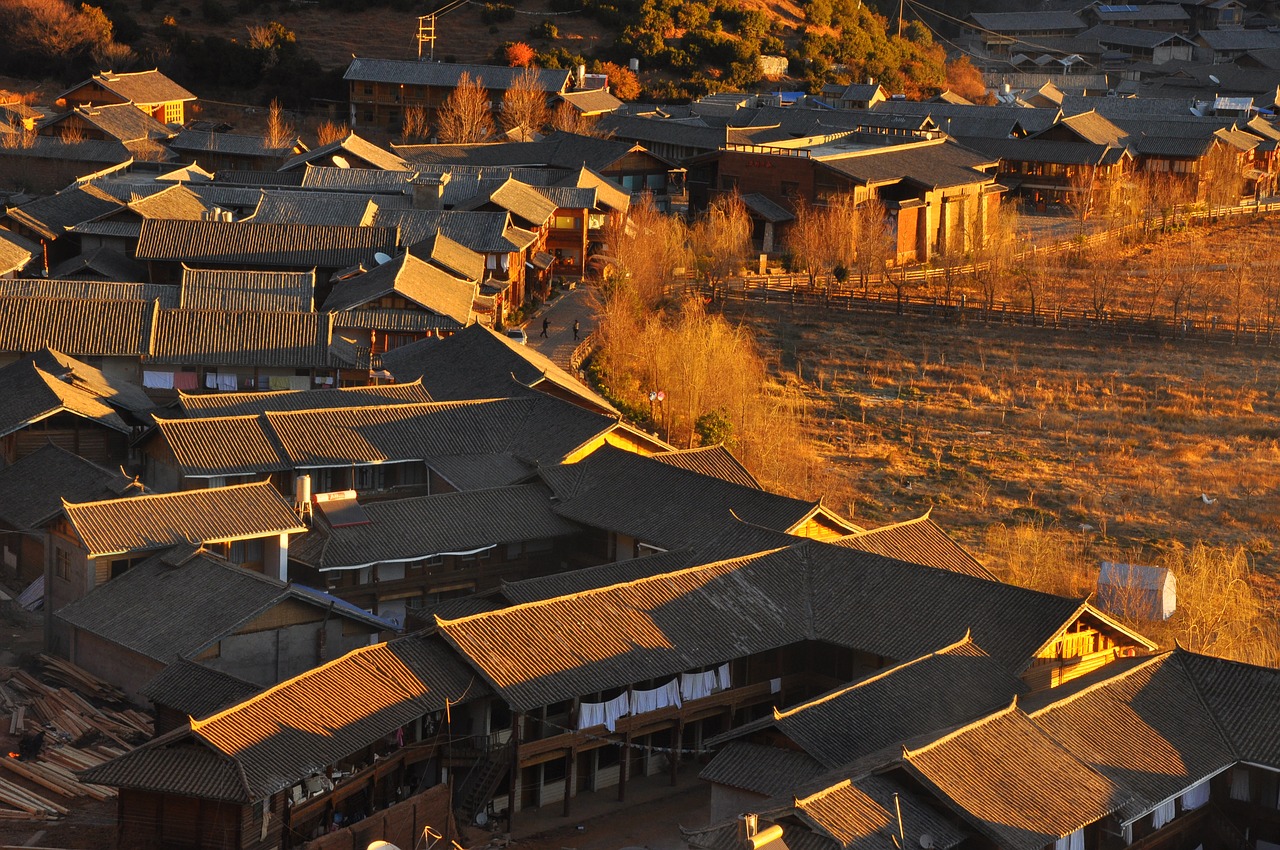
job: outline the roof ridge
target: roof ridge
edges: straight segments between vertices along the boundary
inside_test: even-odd
[[[905,520],[873,528],[865,529],[859,532],[855,532],[841,539],[855,539],[871,535],[876,533],[910,526],[916,524],[920,524],[930,520],[931,517],[932,505],[922,515]]]
[[[1188,666],[1186,660],[1189,655],[1200,655],[1180,647],[1169,651],[1169,655],[1176,659],[1184,674],[1190,682],[1198,700],[1223,738],[1230,746],[1236,756],[1240,757],[1243,749],[1220,721],[1217,712],[1210,707],[1199,682]],[[1230,659],[1208,656],[1216,662],[1230,662],[1237,665],[1254,666],[1245,662],[1240,662]]]
[[[1075,691],[1042,706],[1027,713],[1028,717],[1035,718],[1058,707],[1066,705],[1086,695],[1094,693],[1117,682],[1146,669],[1166,659],[1172,654],[1173,650],[1169,650],[1162,653],[1151,656],[1135,666],[1118,672],[1107,678]]]
[[[966,629],[965,635],[959,640],[926,654],[875,672],[851,683],[840,687],[784,710],[773,708],[774,720],[781,720],[817,705],[822,704],[855,690],[879,681],[897,672],[924,662],[958,647],[971,644],[981,650],[972,639],[970,630]],[[983,651],[983,656],[991,657]]]
[[[800,808],[828,795],[838,790],[842,790],[852,786],[852,778],[846,778],[830,786],[821,789],[814,793],[804,797],[793,797],[793,807]]]
[[[749,562],[792,548],[791,546],[785,546],[736,557],[710,562],[603,586],[584,589],[570,594],[525,602],[492,611],[488,611],[467,615],[450,620],[434,615],[437,626],[475,621],[484,618],[572,599],[578,599],[625,587],[633,587],[649,582],[668,579],[674,576],[690,575],[717,567],[732,565],[744,566]]]
[[[914,756],[927,752],[952,740],[967,732],[1010,715],[1019,710],[1016,693],[1008,706],[990,713],[960,726],[945,734],[924,744],[918,748],[913,750],[907,747],[905,742],[902,746],[902,760],[909,760]],[[1045,735],[1039,728],[1035,727],[1040,734]]]
[[[61,503],[68,508],[79,508],[109,503],[126,501],[132,503],[144,500],[154,500],[179,497],[214,492],[223,492],[235,489],[266,488],[276,492],[269,482],[264,480],[197,490],[186,490],[162,493],[145,493],[138,496],[79,503],[72,503],[63,498]]]

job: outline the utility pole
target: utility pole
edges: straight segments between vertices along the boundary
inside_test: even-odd
[[[435,25],[436,13],[418,17],[419,25],[417,36],[418,62],[423,60],[423,43],[429,44],[429,57],[434,60]]]
[[[899,0],[899,12],[897,26],[897,35],[900,39],[902,36],[903,22],[904,6],[905,0]]]

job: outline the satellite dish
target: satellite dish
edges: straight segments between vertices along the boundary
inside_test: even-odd
[[[379,266],[391,261],[392,257],[386,253],[380,251],[374,253],[374,259]]]
[[[349,162],[343,157],[339,155],[334,155],[332,159],[333,164],[338,168],[347,169],[351,168]]]
[[[930,833],[922,833],[919,838],[919,843],[923,850],[931,850],[934,846],[934,840]]]
[[[401,850],[398,846],[382,840],[376,840],[368,845],[367,850]]]
[[[1221,84],[1220,79],[1215,75],[1210,74],[1208,78],[1213,84],[1217,85]]]
[[[476,814],[474,821],[477,826],[485,827],[488,824],[489,818],[485,811],[481,811]]]

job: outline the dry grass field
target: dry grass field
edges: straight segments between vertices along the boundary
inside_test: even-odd
[[[1266,573],[1277,567],[1272,547],[1280,522],[1280,363],[1271,349],[1210,349],[1196,343],[1160,343],[968,324],[923,323],[878,316],[827,316],[818,311],[735,305],[726,316],[752,326],[776,376],[805,395],[804,424],[821,458],[797,486],[826,496],[828,505],[870,525],[904,519],[926,511],[980,549],[989,524],[1033,521],[1055,526],[1083,538],[1148,560],[1171,541],[1243,545]]]

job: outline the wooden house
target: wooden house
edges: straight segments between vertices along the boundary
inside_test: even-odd
[[[422,106],[433,127],[435,113],[457,86],[463,74],[480,83],[488,92],[490,102],[496,111],[505,92],[525,72],[520,68],[496,66],[363,58],[354,58],[343,76],[349,87],[349,124],[353,127],[371,127],[398,132],[404,119],[405,109],[410,106]],[[537,71],[539,85],[550,96],[570,90],[572,75],[568,70],[542,69]]]
[[[180,125],[186,123],[188,106],[197,100],[196,96],[157,70],[126,73],[101,72],[63,92],[57,97],[58,102],[74,107],[82,104],[99,105],[129,104],[161,124]]]
[[[134,700],[141,700],[141,691],[170,664],[180,659],[200,662],[206,668],[265,688],[376,641],[381,630],[394,630],[391,624],[352,606],[338,604],[335,597],[236,565],[214,555],[182,546],[150,557],[76,601],[63,606],[54,614],[60,629],[68,635],[64,653],[70,661],[121,688]]]
[[[53,622],[52,615],[62,607],[76,601],[160,551],[179,544],[203,545],[239,566],[284,580],[287,576],[288,536],[306,531],[290,503],[266,482],[177,493],[152,494],[84,503],[64,503],[65,517],[53,525],[49,540],[50,555],[46,569],[46,609],[50,649],[66,652],[69,648],[67,628]]]
[[[42,253],[39,245],[17,234],[0,228],[0,279],[12,278],[33,262]]]

